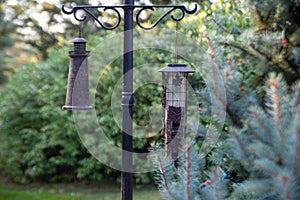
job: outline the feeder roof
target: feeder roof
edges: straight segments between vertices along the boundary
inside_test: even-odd
[[[159,72],[181,72],[190,73],[194,73],[195,71],[188,67],[187,66],[186,64],[167,64],[167,66],[159,70]]]
[[[82,38],[76,38],[71,41],[74,43],[86,43],[87,42],[86,39]]]

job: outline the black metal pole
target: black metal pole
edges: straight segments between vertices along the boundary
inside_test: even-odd
[[[124,17],[124,44],[123,67],[123,80],[122,103],[122,109],[123,107],[122,116],[122,161],[121,190],[122,200],[132,200],[133,195],[132,178],[132,162],[133,164],[132,151],[133,146],[132,137],[132,124],[133,92],[133,10],[134,0],[125,0]]]

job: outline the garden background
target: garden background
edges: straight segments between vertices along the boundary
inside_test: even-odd
[[[299,69],[300,63],[300,2],[296,0],[255,1],[241,0],[161,1],[151,0],[152,4],[184,4],[189,7],[198,2],[199,8],[196,14],[186,16],[177,27],[174,21],[165,19],[154,32],[157,36],[156,40],[164,46],[169,46],[171,41],[159,40],[160,30],[169,30],[175,37],[176,27],[179,33],[195,43],[203,51],[199,52],[188,49],[191,56],[201,59],[201,66],[190,66],[201,70],[188,78],[197,95],[200,124],[191,141],[192,145],[182,149],[184,153],[177,168],[173,166],[162,168],[158,158],[154,158],[153,172],[134,174],[134,199],[156,199],[160,198],[173,199],[295,199],[299,198],[300,162],[300,125],[299,121],[300,109]],[[71,40],[79,35],[80,24],[74,22],[71,17],[62,14],[61,7],[64,3],[68,8],[75,4],[102,3],[98,0],[56,1],[39,0],[27,1],[1,0],[0,7],[0,132],[0,166],[1,172],[0,199],[88,199],[119,199],[120,172],[110,168],[95,159],[87,150],[80,139],[76,130],[72,113],[60,110],[65,100],[69,59],[68,52],[72,46]],[[122,72],[122,58],[108,64],[104,71],[106,78],[99,82],[95,99],[98,120],[107,136],[118,147],[121,142],[121,131],[114,120],[111,110],[111,95]],[[149,121],[149,108],[161,103],[161,86],[149,84],[135,92],[134,122],[145,127]],[[119,29],[109,32],[98,27],[92,19],[87,19],[82,26],[82,34],[88,41],[88,51],[100,44],[109,41],[112,35],[123,31]],[[159,50],[135,51],[135,65],[146,63],[161,63],[156,69],[175,59],[173,52]],[[148,136],[134,138],[134,151],[139,152],[146,152],[159,149],[162,143],[161,132],[149,132]],[[214,133],[220,137],[211,150],[203,156],[203,143],[208,133]],[[213,113],[211,104],[218,105],[226,114],[226,120],[221,124],[217,113]],[[160,16],[161,11],[146,14],[143,24],[148,25]],[[107,12],[100,17],[109,25],[114,23],[114,14]],[[215,90],[209,90],[208,86],[213,86],[222,83],[226,96],[222,96]],[[211,82],[206,82],[205,74],[214,74],[214,68],[220,72],[219,76],[211,78]],[[138,28],[136,34],[144,34]],[[147,1],[139,1],[135,3],[150,3]],[[178,58],[182,61],[189,62],[183,58]],[[212,184],[204,184],[207,180]]]

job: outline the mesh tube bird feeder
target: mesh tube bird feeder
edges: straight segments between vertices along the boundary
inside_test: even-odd
[[[186,115],[187,109],[187,78],[189,73],[193,73],[195,71],[189,68],[188,68],[186,64],[167,64],[167,66],[159,70],[159,72],[162,72],[162,85],[163,89],[162,100],[162,105],[164,110],[163,119],[164,141],[166,156],[172,156],[173,160],[177,158],[181,142],[185,134]]]

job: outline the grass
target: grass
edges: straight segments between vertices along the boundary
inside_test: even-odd
[[[74,185],[57,185],[35,186],[30,186],[8,185],[3,184],[5,183],[0,183],[0,200],[120,200],[120,189],[115,186],[103,186],[103,183],[101,187],[93,186],[85,186],[73,184]],[[146,186],[144,187],[142,186],[138,188],[134,187],[133,200],[162,200],[156,188],[154,187]]]

